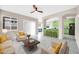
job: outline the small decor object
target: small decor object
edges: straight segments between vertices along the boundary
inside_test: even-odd
[[[29,33],[27,36],[28,39],[27,40],[29,45],[30,36]]]
[[[28,39],[28,41],[31,35],[29,35],[31,34],[27,35]]]
[[[42,28],[38,28],[38,32],[42,32]]]
[[[30,43],[34,42],[34,40],[30,40]]]
[[[2,32],[5,34],[8,32],[7,29],[2,29]]]

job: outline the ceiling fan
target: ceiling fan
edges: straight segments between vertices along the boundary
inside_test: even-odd
[[[39,11],[36,5],[33,5],[33,9],[35,10],[29,13],[34,13],[36,11],[40,13],[43,13],[43,11]]]

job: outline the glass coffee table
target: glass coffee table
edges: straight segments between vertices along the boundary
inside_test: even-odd
[[[37,48],[37,46],[40,42],[37,40],[31,38],[28,40],[27,38],[24,42],[24,47],[28,49],[29,51],[33,51],[32,50]]]

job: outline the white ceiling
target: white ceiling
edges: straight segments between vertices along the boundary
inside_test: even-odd
[[[55,18],[51,18],[45,22],[49,22],[47,23],[58,20],[60,19],[57,17],[53,17]]]
[[[24,15],[33,17],[37,18],[38,17],[42,17],[53,14],[59,12],[63,11],[76,7],[76,5],[37,5],[38,9],[43,11],[43,13],[42,14],[37,12],[36,12],[32,14],[29,12],[33,11],[32,5],[4,5],[0,6],[1,9],[12,12],[18,13]]]

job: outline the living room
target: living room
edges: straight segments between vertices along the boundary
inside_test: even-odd
[[[11,54],[9,53],[14,54],[79,54],[78,47],[79,49],[79,41],[78,43],[79,36],[78,38],[79,32],[78,34],[79,30],[78,26],[79,24],[79,19],[78,21],[79,15],[78,16],[79,10],[79,6],[67,5],[68,6],[64,5],[61,6],[60,4],[59,6],[53,5],[14,5],[16,6],[10,5],[1,5],[0,10],[0,46],[1,44],[0,50],[0,54]],[[67,45],[65,46],[64,46],[65,47],[61,49],[59,46],[63,46],[62,45]],[[55,49],[57,44],[58,47],[57,50]],[[34,42],[32,43],[30,45],[30,42]],[[74,22],[74,26],[73,24]]]

